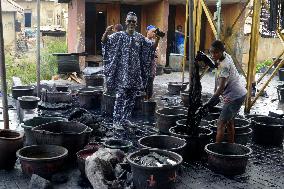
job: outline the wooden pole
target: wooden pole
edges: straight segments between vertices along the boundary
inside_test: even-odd
[[[194,32],[193,13],[194,9],[194,0],[186,0],[188,1],[189,17],[188,22],[189,20],[189,37],[190,35],[189,42],[189,74],[189,82],[191,82],[192,74],[192,73],[194,69],[194,62],[195,54],[194,43],[195,39]],[[191,83],[190,84],[191,86]]]
[[[182,64],[182,83],[184,83],[184,74],[185,70],[186,56],[186,50],[187,50],[186,46],[188,37],[189,37],[187,33],[189,32],[187,32],[188,30],[187,31],[188,25],[189,13],[188,2],[189,4],[188,0],[187,1],[186,9],[186,13],[185,28],[185,33],[184,37],[185,35],[184,44],[184,54]]]
[[[2,102],[3,109],[3,113],[4,129],[9,129],[9,120],[8,107],[7,92],[6,73],[5,62],[4,45],[3,32],[2,13],[2,9],[1,0],[0,1],[0,66],[1,84]]]
[[[40,0],[37,0],[37,25],[36,42],[37,46],[36,57],[37,62],[36,66],[37,82],[37,96],[40,97]]]
[[[258,47],[259,30],[260,22],[261,2],[262,1],[257,0],[254,0],[253,3],[253,15],[252,22],[251,37],[250,41],[249,60],[248,66],[247,83],[247,97],[245,103],[245,113],[249,113],[250,112],[251,104],[251,99],[252,83],[255,77],[255,73],[254,71],[256,64],[257,53]]]

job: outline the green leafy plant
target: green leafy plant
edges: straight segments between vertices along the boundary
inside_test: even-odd
[[[36,62],[35,53],[31,52],[25,53],[22,57],[16,58],[12,54],[7,52],[5,56],[6,72],[7,83],[8,87],[8,91],[10,92],[12,85],[12,77],[14,76],[20,78],[23,84],[30,84],[36,82]],[[51,54],[54,53],[62,53],[67,52],[67,46],[65,40],[44,40],[45,47],[41,49],[41,80],[51,80],[52,76],[57,74],[57,68],[56,57]]]
[[[274,62],[271,60],[265,60],[265,61],[257,63],[256,68],[256,72],[259,73],[262,69],[267,68]]]
[[[66,53],[67,51],[67,45],[65,40],[62,40],[59,39],[55,40],[46,40],[45,43],[45,49],[44,47],[41,53],[41,62],[42,60],[41,67],[41,79],[46,79],[44,80],[51,79],[52,76],[57,74],[57,68],[56,57],[51,54],[56,53]]]

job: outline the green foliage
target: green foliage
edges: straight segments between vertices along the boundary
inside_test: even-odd
[[[260,70],[264,68],[268,68],[273,62],[272,60],[265,60],[265,61],[258,63],[257,63],[256,67],[256,71],[257,73],[261,71]]]
[[[8,90],[10,91],[12,84],[12,76],[18,77],[21,79],[23,84],[30,84],[36,82],[36,63],[35,52],[28,52],[24,54],[24,55],[17,59],[10,54],[6,52],[5,59],[6,67],[6,71]],[[50,41],[45,41],[44,46],[41,50],[41,80],[51,80],[52,76],[57,74],[57,70],[56,57],[52,55],[52,53],[67,52],[67,46],[65,40],[48,40]]]
[[[6,76],[7,80],[8,90],[10,90],[12,85],[12,78],[13,76],[21,78],[23,84],[28,84],[32,83],[36,81],[36,65],[35,61],[31,59],[26,56],[23,56],[20,60],[16,60],[10,55],[6,55],[5,59],[6,67]]]
[[[67,51],[67,46],[65,40],[62,40],[59,39],[55,40],[46,40],[45,43],[45,48],[42,50],[41,55],[41,79],[47,80],[51,79],[52,76],[57,74],[57,68],[56,57],[51,54],[56,53],[66,53]]]

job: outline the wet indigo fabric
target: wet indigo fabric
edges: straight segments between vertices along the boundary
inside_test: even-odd
[[[122,32],[117,32],[109,36],[107,42],[103,44],[103,54],[104,58],[105,66],[106,85],[108,89],[112,89],[117,90],[123,88],[128,88],[145,89],[147,82],[151,72],[151,63],[154,57],[155,51],[153,47],[153,42],[147,39],[142,35],[136,31],[132,36],[124,31],[120,31]]]

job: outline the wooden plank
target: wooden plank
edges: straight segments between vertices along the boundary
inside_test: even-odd
[[[245,103],[245,113],[249,113],[252,105],[251,100],[252,83],[255,77],[255,73],[254,70],[256,66],[256,62],[257,56],[259,32],[260,22],[261,3],[262,2],[258,0],[254,0],[253,5],[253,15],[252,26],[250,43],[249,58],[248,68],[247,81],[247,97]]]

